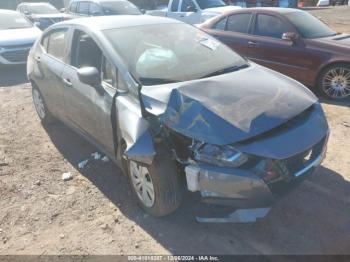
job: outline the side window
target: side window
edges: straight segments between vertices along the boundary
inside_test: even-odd
[[[77,2],[73,2],[70,6],[69,10],[70,12],[75,13],[76,11],[77,5],[78,3]]]
[[[229,31],[243,33],[248,33],[249,25],[251,17],[251,14],[235,14],[237,15],[232,15],[228,17],[226,30]]]
[[[60,60],[64,61],[64,55],[65,49],[64,49],[66,42],[67,29],[60,29],[54,31],[48,35],[48,38],[46,48],[47,53],[55,57]],[[45,43],[45,38],[43,40]]]
[[[80,2],[77,9],[77,13],[82,14],[88,15],[89,13],[89,4],[90,6],[89,2]]]
[[[173,0],[171,7],[171,11],[173,12],[177,12],[178,11],[179,1],[180,0]]]
[[[262,14],[258,14],[255,26],[255,35],[277,38],[281,39],[283,34],[284,33],[290,31],[287,25],[280,19],[276,17],[269,15]]]
[[[71,55],[71,65],[77,68],[88,67],[94,67],[100,70],[101,69],[102,55],[102,51],[91,37],[84,32],[79,30],[75,30],[73,39],[73,43]]]
[[[100,15],[102,14],[102,10],[100,6],[98,4],[94,3],[90,3],[89,12],[90,15]]]
[[[101,66],[102,81],[112,87],[115,87],[116,85],[116,69],[103,55],[102,58],[102,68]]]
[[[49,38],[49,35],[47,35],[43,37],[41,41],[41,45],[47,53],[48,42]]]
[[[193,1],[191,0],[183,0],[181,6],[181,12],[188,12],[189,8],[191,10],[194,10],[196,7]]]
[[[214,29],[221,30],[225,30],[226,23],[227,19],[227,17],[225,17],[225,18],[216,23],[213,27]]]

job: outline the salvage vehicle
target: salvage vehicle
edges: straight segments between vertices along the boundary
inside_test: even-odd
[[[326,98],[337,100],[350,99],[350,35],[337,33],[332,30],[322,22],[307,12],[301,10],[285,8],[250,8],[228,12],[209,20],[201,25],[199,27],[226,44],[240,54],[253,61],[296,79],[306,85],[315,88]]]
[[[39,117],[44,124],[59,119],[86,138],[112,159],[128,174],[133,192],[142,209],[155,216],[162,216],[170,213],[178,208],[187,189],[198,193],[207,202],[251,209],[269,207],[280,194],[314,171],[324,158],[328,134],[328,125],[321,107],[313,93],[298,82],[281,74],[246,60],[223,44],[195,27],[173,19],[150,16],[116,16],[76,19],[56,24],[49,28],[36,43],[29,55],[27,67],[28,77],[32,85],[33,101]]]
[[[145,12],[149,15],[160,16],[164,16],[182,21],[191,24],[195,24],[202,23],[208,19],[216,16],[223,13],[224,11],[240,9],[242,7],[236,6],[231,6],[227,5],[224,1],[220,0],[181,0],[183,1],[175,0],[170,0],[168,4],[168,8],[164,10],[153,10]]]
[[[28,19],[34,23],[37,23],[37,26],[42,30],[46,29],[46,28],[55,23],[63,21],[69,19],[69,18],[66,14],[60,13],[53,5],[44,2],[30,3],[25,2],[20,4],[17,7],[17,11],[18,11],[25,15]]]
[[[35,26],[26,18],[20,13],[15,11],[5,10],[0,9],[0,65],[9,65],[26,64],[28,55],[30,49],[33,45],[36,40],[41,34],[41,30]]]
[[[119,15],[142,15],[141,11],[132,3],[126,0],[71,0],[67,10],[67,14],[72,18],[77,18],[91,16],[98,16]]]

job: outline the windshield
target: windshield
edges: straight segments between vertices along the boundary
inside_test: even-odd
[[[237,70],[243,66],[247,66],[247,61],[226,46],[210,36],[190,25],[177,23],[175,24],[166,24],[130,27],[126,28],[105,30],[104,33],[116,51],[123,59],[132,75],[143,85],[151,85],[192,80],[219,74],[227,73],[230,71]]]
[[[25,28],[29,28],[33,26],[29,21],[20,14],[15,13],[7,14],[2,13],[0,16],[0,30],[13,29]]]
[[[57,9],[53,6],[49,4],[40,4],[36,5],[28,6],[28,9],[31,14],[52,14],[59,13]]]
[[[290,21],[297,29],[301,35],[305,38],[318,38],[331,36],[337,34],[329,28],[329,27],[319,20],[312,15],[306,12],[290,12],[292,13],[287,13],[286,16]]]
[[[197,2],[201,9],[204,9],[217,7],[226,6],[225,2],[221,0],[197,0]]]
[[[102,2],[102,6],[104,14],[107,15],[138,15],[142,14],[138,8],[133,4],[127,1],[117,1],[113,2]]]

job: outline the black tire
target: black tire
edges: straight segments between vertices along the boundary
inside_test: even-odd
[[[323,69],[320,74],[318,79],[317,86],[318,90],[322,96],[328,99],[339,101],[344,101],[350,99],[350,64],[342,63],[337,63],[339,64],[334,64]],[[339,91],[333,88],[330,88],[330,83],[332,83],[331,79],[335,79],[334,77],[332,78],[332,74],[341,74],[341,70],[343,70],[344,78],[347,78],[347,81],[339,81],[341,87]]]
[[[48,109],[46,105],[46,103],[38,87],[34,84],[32,84],[32,94],[33,102],[35,109],[42,124],[47,125],[55,122],[55,119],[51,113]],[[42,102],[42,108],[39,108],[39,107],[36,101],[38,98],[35,96],[39,96]]]
[[[183,179],[177,171],[177,168],[175,163],[163,148],[157,152],[151,165],[145,165],[140,163],[136,163],[140,166],[147,168],[153,184],[155,200],[152,206],[146,206],[140,198],[132,181],[130,166],[132,161],[128,160],[128,175],[132,191],[140,207],[147,213],[153,216],[159,217],[167,215],[175,211],[180,206],[185,194],[185,184]]]

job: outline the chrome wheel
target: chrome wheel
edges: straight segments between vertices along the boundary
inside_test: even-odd
[[[136,192],[138,197],[143,204],[147,207],[151,207],[154,205],[155,199],[154,189],[153,182],[149,173],[149,172],[148,168],[140,165],[133,161],[129,162],[130,173],[132,184]]]
[[[43,100],[39,91],[35,88],[34,90],[33,88],[33,100],[35,108],[40,118],[43,119],[45,118],[46,111],[45,110],[45,105]]]
[[[345,67],[335,67],[326,72],[322,80],[322,88],[325,94],[329,97],[335,99],[342,99],[350,96],[350,69]]]

